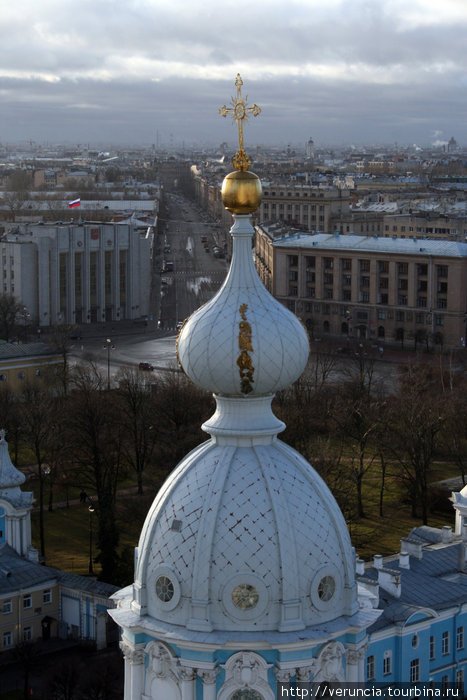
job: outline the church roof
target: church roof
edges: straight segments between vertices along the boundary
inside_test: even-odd
[[[410,569],[400,568],[398,559],[385,562],[385,569],[390,569],[400,575],[401,583],[401,596],[397,598],[380,588],[380,602],[379,607],[383,610],[383,614],[368,631],[372,632],[392,624],[398,624],[402,625],[417,611],[422,608],[426,609],[441,610],[460,604],[464,604],[467,598],[467,575],[459,571],[459,549],[461,545],[458,541],[447,545],[424,548],[422,559],[410,555]],[[378,570],[373,567],[365,571],[365,576],[375,581],[378,579]]]
[[[41,584],[48,584],[52,585],[59,583],[78,590],[104,596],[109,597],[117,590],[117,586],[109,584],[90,578],[73,574],[39,564],[22,557],[10,545],[4,544],[0,546],[0,595],[13,594],[20,590],[28,589]]]

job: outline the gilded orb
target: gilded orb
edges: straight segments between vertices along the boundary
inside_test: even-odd
[[[262,191],[261,182],[257,175],[247,170],[235,170],[227,175],[224,179],[222,186],[222,199],[225,208],[235,214],[249,214],[255,211],[260,205],[262,196]]]

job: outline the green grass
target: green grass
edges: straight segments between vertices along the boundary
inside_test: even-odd
[[[368,559],[377,553],[387,555],[399,552],[401,538],[406,537],[412,528],[422,524],[421,519],[412,519],[409,505],[404,502],[403,487],[398,479],[390,472],[386,479],[383,519],[379,515],[379,494],[380,484],[379,465],[375,464],[366,475],[364,482],[364,501],[366,518],[352,519],[348,522],[353,544],[361,558]],[[87,507],[80,504],[44,512],[46,540],[46,561],[47,565],[80,574],[87,574],[89,561],[89,513]],[[137,544],[143,523],[156,492],[154,488],[148,486],[144,495],[120,495],[117,502],[117,521],[120,528],[120,551],[127,547],[134,548]],[[437,462],[431,474],[432,481],[459,475],[458,471],[451,465]],[[454,525],[454,510],[450,514],[449,505],[446,513],[429,513],[429,526]],[[33,543],[39,549],[39,533],[38,512],[33,513]],[[97,553],[97,516],[93,514],[93,558]],[[98,574],[99,566],[94,563],[94,571]]]

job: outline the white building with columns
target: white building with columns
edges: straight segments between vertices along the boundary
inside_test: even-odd
[[[363,682],[368,627],[381,613],[358,599],[354,555],[345,520],[329,489],[305,458],[276,437],[286,426],[271,413],[272,396],[299,378],[307,362],[309,348],[307,334],[298,319],[268,293],[255,271],[251,253],[254,231],[248,214],[258,205],[260,184],[250,172],[237,171],[239,192],[224,194],[224,203],[235,215],[232,264],[225,283],[216,296],[186,321],[177,338],[179,363],[193,382],[214,394],[218,409],[202,427],[211,438],[186,456],[165,482],[148,513],[136,551],[134,584],[114,595],[118,607],[110,613],[121,629],[121,646],[125,661],[125,700],[274,700],[280,683],[285,688],[297,681]],[[242,206],[243,185],[254,202],[253,207]]]
[[[152,239],[150,235],[142,235],[132,223],[121,224],[79,223],[59,225],[23,224],[3,236],[1,243],[1,265],[3,284],[2,293],[14,295],[26,308],[32,321],[44,326],[66,323],[90,323],[137,318],[148,315]]]

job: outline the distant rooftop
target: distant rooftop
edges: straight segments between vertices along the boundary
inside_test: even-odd
[[[427,255],[453,257],[467,257],[467,243],[460,242],[419,238],[390,238],[374,236],[359,236],[351,234],[310,234],[298,233],[280,238],[274,238],[278,231],[270,230],[266,225],[262,228],[273,237],[273,245],[279,248],[286,248],[290,247],[307,249],[320,248],[326,250],[358,250],[364,252],[371,252],[410,255],[423,253]]]

